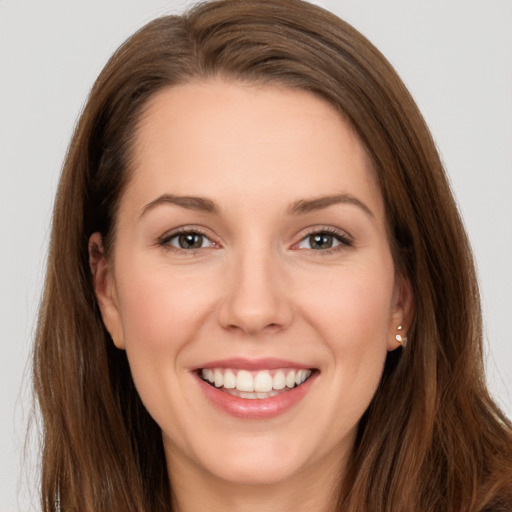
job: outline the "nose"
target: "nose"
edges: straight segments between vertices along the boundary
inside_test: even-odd
[[[282,269],[276,259],[267,254],[260,253],[255,255],[240,255],[229,269],[219,309],[219,322],[223,328],[232,331],[237,331],[254,336],[266,332],[278,332],[287,328],[293,320],[293,308],[286,289],[286,285]]]

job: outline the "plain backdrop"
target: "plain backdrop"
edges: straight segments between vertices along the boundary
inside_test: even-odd
[[[38,510],[36,442],[29,442],[24,458],[23,449],[31,402],[29,356],[43,276],[53,198],[68,140],[90,87],[109,56],[126,37],[155,16],[181,10],[191,2],[148,0],[0,0],[0,417],[0,512]],[[488,379],[492,393],[508,414],[512,416],[512,343],[512,51],[512,0],[331,0],[318,3],[340,15],[365,34],[388,57],[410,89],[431,128],[445,164],[473,245],[479,272],[485,318]]]

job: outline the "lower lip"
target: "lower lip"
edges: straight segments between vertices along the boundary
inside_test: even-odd
[[[261,420],[274,418],[288,410],[301,401],[310,389],[319,373],[314,372],[304,383],[292,389],[279,394],[273,397],[261,399],[246,399],[232,395],[210,385],[197,376],[201,388],[207,399],[217,407],[235,418]]]

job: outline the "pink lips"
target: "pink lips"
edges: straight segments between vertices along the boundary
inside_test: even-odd
[[[308,369],[309,366],[296,362],[274,358],[268,358],[251,360],[242,358],[231,358],[215,361],[210,361],[202,365],[192,368],[192,371],[205,368],[214,368],[219,367],[235,369],[245,369],[251,371],[257,371],[266,369],[273,370],[271,369],[285,368]]]
[[[216,368],[244,369],[250,371],[269,370],[283,368],[308,369],[309,367],[300,363],[272,358],[249,360],[241,358],[233,358],[216,361],[211,361],[201,366],[192,369],[197,375],[196,379],[202,391],[206,397],[214,406],[236,418],[258,420],[271,419],[283,413],[295,405],[307,394],[317,377],[319,372],[314,372],[305,382],[294,388],[275,396],[261,399],[247,399],[234,396],[210,385],[200,378],[197,373],[199,369]]]

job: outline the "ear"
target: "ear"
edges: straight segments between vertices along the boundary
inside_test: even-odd
[[[400,346],[396,339],[397,333],[404,338],[406,337],[412,322],[414,311],[414,294],[412,286],[408,278],[402,275],[398,275],[396,279],[388,336],[388,351],[392,351]]]
[[[116,347],[120,349],[124,349],[123,331],[115,281],[111,264],[105,254],[101,234],[97,232],[91,235],[88,246],[89,258],[89,264],[92,276],[93,286],[104,324],[111,336]]]

